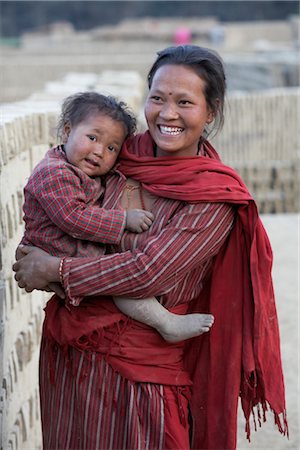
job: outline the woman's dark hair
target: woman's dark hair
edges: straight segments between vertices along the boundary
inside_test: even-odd
[[[136,120],[126,104],[112,96],[107,96],[94,92],[80,92],[68,97],[63,101],[61,114],[59,120],[57,128],[57,133],[59,137],[63,137],[64,126],[68,124],[73,127],[86,120],[90,116],[94,114],[103,114],[116,121],[123,123],[126,129],[128,135],[134,134],[136,130]]]
[[[155,74],[160,67],[164,65],[180,65],[190,67],[205,83],[205,96],[207,104],[214,114],[215,118],[213,126],[217,131],[222,128],[224,121],[224,105],[226,86],[226,81],[223,63],[219,55],[214,51],[194,45],[180,45],[182,46],[169,47],[157,53],[158,57],[152,66],[148,74],[148,85],[150,89]]]

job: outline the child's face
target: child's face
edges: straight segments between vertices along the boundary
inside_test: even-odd
[[[88,117],[77,125],[73,127],[66,125],[64,130],[65,134],[65,148],[67,159],[70,163],[79,168],[90,177],[100,176],[106,174],[115,164],[122,145],[126,137],[126,132],[124,124],[113,119],[103,114],[95,114]]]

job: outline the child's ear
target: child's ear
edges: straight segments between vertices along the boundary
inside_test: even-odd
[[[68,122],[64,124],[62,138],[63,144],[66,144],[68,140],[69,135],[71,130],[71,126],[69,122]]]

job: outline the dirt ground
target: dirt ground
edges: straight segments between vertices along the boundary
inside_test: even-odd
[[[252,432],[250,445],[246,439],[244,431],[244,421],[241,413],[239,423],[238,450],[256,450],[261,449],[284,450],[298,450],[300,446],[299,431],[300,427],[299,418],[299,314],[300,244],[300,214],[283,214],[281,215],[262,215],[261,217],[269,236],[272,245],[274,256],[273,274],[274,284],[281,337],[281,348],[285,379],[287,410],[289,426],[289,440],[281,435],[275,427],[272,412],[267,413],[267,420],[257,432]]]

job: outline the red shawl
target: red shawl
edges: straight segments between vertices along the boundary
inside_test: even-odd
[[[237,206],[237,218],[233,229],[226,244],[215,259],[213,271],[200,296],[190,307],[190,312],[211,312],[215,317],[215,324],[209,333],[187,342],[186,347],[185,362],[194,382],[191,409],[195,421],[193,449],[236,449],[237,411],[238,397],[240,396],[246,422],[246,428],[248,439],[250,435],[249,417],[254,407],[258,407],[258,420],[260,425],[260,404],[264,421],[267,403],[274,413],[275,421],[281,433],[287,434],[284,385],[281,361],[278,323],[271,275],[272,261],[272,252],[269,241],[258,214],[256,206],[244,183],[234,170],[222,164],[216,152],[208,142],[204,143],[205,152],[210,157],[164,157],[154,158],[150,156],[149,148],[153,149],[153,142],[148,132],[127,142],[122,152],[118,169],[125,175],[141,182],[144,188],[155,195],[191,202],[227,202]]]

